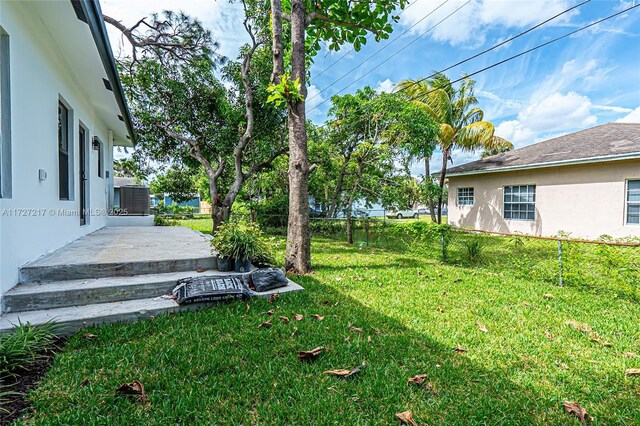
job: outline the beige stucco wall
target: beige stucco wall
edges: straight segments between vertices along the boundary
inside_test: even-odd
[[[449,178],[449,202],[448,222],[455,226],[502,232],[517,232],[535,235],[552,236],[561,231],[570,232],[572,237],[595,238],[605,234],[615,237],[640,236],[640,225],[625,225],[625,192],[627,179],[640,179],[640,160],[628,160],[594,164],[535,169],[509,172],[480,174],[454,177]],[[512,220],[503,219],[503,186],[531,184],[536,185],[536,221]],[[474,204],[470,206],[458,206],[456,201],[457,187],[474,187]]]

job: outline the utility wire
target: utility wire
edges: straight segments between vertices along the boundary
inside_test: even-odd
[[[428,76],[414,82],[402,89],[405,90],[433,77],[438,74],[443,73],[451,69],[474,59],[498,48],[530,32],[555,19],[569,12],[590,2],[592,0],[586,0],[549,18],[522,32],[489,48],[474,55],[447,67]]]
[[[352,47],[341,56],[313,77],[316,78],[323,74],[337,63],[343,59],[349,54],[353,52],[356,48]],[[399,17],[400,15],[418,2],[417,1],[409,4],[406,8],[401,10],[398,14]],[[374,33],[370,33],[366,38],[368,41]],[[414,26],[416,25],[428,16],[427,15],[417,22]],[[398,38],[407,32],[403,32]],[[392,41],[387,44],[387,45],[392,43]]]
[[[635,5],[596,21],[563,35],[509,57],[500,61],[469,74],[466,75],[447,84],[449,86],[461,81],[468,77],[470,77],[486,71],[500,65],[551,44],[576,34],[587,29],[625,13],[640,6],[640,3]],[[439,88],[425,92],[419,96],[412,97],[411,100],[415,100],[421,97],[441,89]],[[317,127],[319,128],[325,127],[332,123],[325,123]],[[406,86],[408,87],[399,89],[396,93],[400,93],[410,86]],[[426,80],[428,78],[424,78],[416,81],[419,82]],[[308,111],[310,112],[314,110],[317,106]]]
[[[422,18],[415,24],[404,32],[398,37],[388,43],[366,58],[350,70],[327,86],[311,98],[309,100],[321,95],[324,92],[345,78],[362,65],[372,59],[383,50],[396,41],[404,34],[420,22],[428,17],[449,1],[450,0],[446,0]],[[442,22],[454,14],[463,7],[470,3],[473,0],[469,0],[435,25],[420,35],[414,40],[403,47],[380,64],[384,63],[418,39],[423,36],[436,27]],[[379,65],[372,69],[372,70],[376,69]]]
[[[432,77],[439,73],[442,73],[455,67],[467,62],[496,49],[518,38],[563,15],[591,1],[592,0],[586,0],[547,19],[531,27],[524,31],[474,55],[458,62],[411,84],[403,89],[404,90]],[[402,49],[361,76],[340,90],[336,94],[342,93],[345,90],[378,68],[400,52],[402,50],[414,42],[412,42],[403,47]],[[324,91],[341,79],[339,79],[318,93],[314,97],[319,96]],[[328,102],[329,98],[314,107],[314,109],[318,108],[324,103]],[[346,77],[346,75],[340,78]]]
[[[640,7],[640,3],[598,20],[568,33],[526,50],[483,68],[472,73],[468,74],[449,83],[445,86],[450,86],[467,78],[476,75],[529,53],[553,43],[561,40],[589,28],[627,12],[635,8]],[[412,97],[411,100],[415,100],[443,88],[434,88],[418,96]],[[415,82],[416,83],[426,80],[426,77]],[[401,92],[406,88],[402,88],[395,93]]]

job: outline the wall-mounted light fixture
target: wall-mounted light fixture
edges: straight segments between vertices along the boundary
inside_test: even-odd
[[[39,180],[41,181],[45,181],[47,178],[47,172],[43,169],[39,169]]]
[[[97,138],[99,137],[94,136],[92,139],[92,149],[95,150],[99,150],[100,148],[100,140]]]

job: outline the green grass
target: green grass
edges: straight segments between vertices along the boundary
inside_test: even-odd
[[[249,302],[235,301],[197,312],[163,316],[129,325],[108,325],[88,331],[97,335],[95,340],[82,339],[83,331],[72,337],[37,390],[29,395],[33,410],[22,420],[31,424],[265,424],[398,424],[393,413],[411,409],[418,424],[500,424],[577,425],[577,420],[564,412],[562,401],[578,401],[592,416],[591,424],[640,424],[640,378],[625,377],[625,369],[640,367],[640,358],[630,358],[629,352],[640,354],[640,306],[633,300],[620,298],[613,292],[593,293],[580,286],[558,287],[552,283],[511,274],[505,269],[444,264],[428,256],[384,249],[354,247],[335,241],[316,238],[313,242],[313,275],[294,277],[307,291],[282,296],[272,307],[267,300],[253,299]],[[147,406],[114,397],[114,391],[119,385],[138,379],[145,385],[149,400]],[[341,380],[321,374],[328,369],[354,367],[365,363],[365,369],[352,379]],[[295,353],[320,346],[330,347],[315,363],[300,363]],[[407,385],[407,377],[425,373],[437,392],[431,395],[420,387]],[[565,324],[570,320],[588,324],[609,347],[590,340],[589,336]],[[271,328],[256,328],[269,317],[264,313],[272,308],[276,311]],[[278,321],[279,314],[291,318],[289,325]],[[349,324],[364,329],[362,334],[350,331]],[[304,314],[304,321],[294,321],[293,313]],[[203,219],[186,224],[208,226]],[[325,317],[321,322],[311,317],[314,313]],[[453,351],[458,345],[468,351],[460,353]]]

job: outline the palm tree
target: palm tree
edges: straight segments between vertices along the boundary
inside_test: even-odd
[[[494,135],[495,129],[491,122],[483,121],[484,113],[477,105],[478,101],[474,94],[475,81],[467,76],[458,87],[454,87],[450,79],[442,73],[437,73],[430,79],[423,81],[406,80],[398,84],[400,88],[406,91],[413,101],[424,107],[435,121],[440,124],[440,134],[436,137],[436,141],[440,147],[443,156],[439,182],[438,209],[437,222],[441,224],[442,216],[443,190],[446,178],[447,165],[453,150],[458,148],[466,151],[501,149],[506,147],[513,148],[511,142]]]

